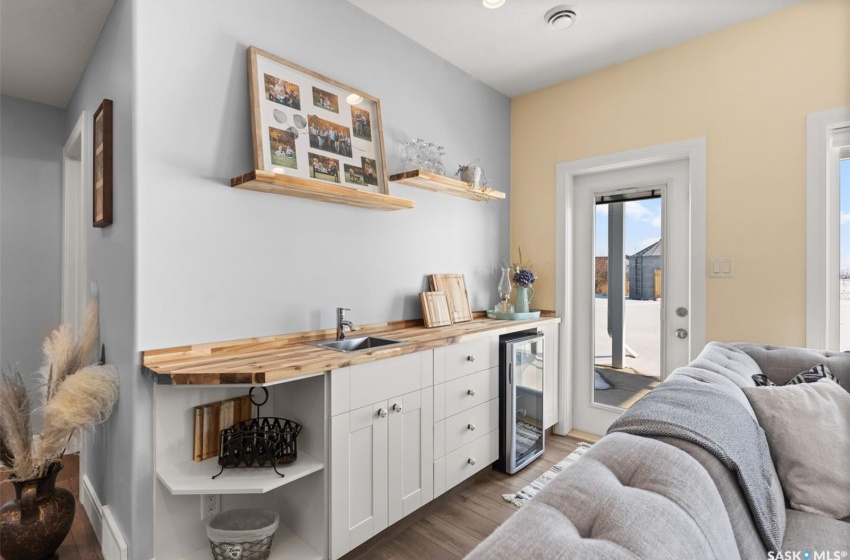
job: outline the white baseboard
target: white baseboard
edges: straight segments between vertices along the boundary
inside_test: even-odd
[[[80,496],[80,501],[90,520],[94,531],[100,543],[104,560],[128,560],[128,547],[120,531],[109,506],[102,506],[100,501],[87,476],[83,474]]]

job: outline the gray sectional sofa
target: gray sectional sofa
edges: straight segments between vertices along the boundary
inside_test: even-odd
[[[666,437],[644,437],[623,433],[609,433],[469,554],[467,560],[578,559],[587,560],[650,559],[763,560],[776,556],[766,549],[735,473],[702,447],[681,439]],[[748,344],[710,343],[692,363],[675,371],[667,380],[676,378],[712,384],[741,402],[755,416],[742,388],[756,386],[751,376],[764,372],[774,383],[784,384],[799,373],[824,362],[843,387],[850,388],[850,354],[820,352],[806,349]],[[782,537],[782,550],[806,559],[801,553],[820,551],[823,559],[850,558],[850,519],[838,520],[788,508],[778,516]],[[776,493],[782,490],[775,470],[770,484]],[[850,457],[845,458],[844,468],[850,468]]]

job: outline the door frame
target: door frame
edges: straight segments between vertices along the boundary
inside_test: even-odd
[[[555,433],[565,435],[573,429],[573,390],[572,357],[575,350],[573,326],[570,318],[573,314],[574,283],[569,280],[566,271],[575,269],[574,254],[568,241],[573,223],[575,178],[582,175],[687,159],[689,166],[690,227],[690,290],[691,294],[690,313],[691,360],[705,345],[706,293],[706,136],[685,140],[564,162],[556,164],[556,311],[563,320],[560,331],[560,342],[558,416],[559,420],[554,429]]]
[[[61,304],[60,311],[62,324],[72,324],[77,333],[81,329],[85,314],[88,275],[87,266],[86,175],[87,163],[86,139],[86,123],[87,113],[82,111],[63,148],[62,155],[62,229]],[[80,452],[80,473],[86,473],[86,459],[84,451],[86,447],[86,431],[82,430],[76,443],[68,448],[67,452]],[[79,495],[83,497],[83,481],[85,477],[79,476]]]
[[[840,262],[839,247],[840,197],[837,170],[839,154],[832,146],[832,138],[835,133],[850,126],[850,105],[807,115],[807,237],[806,296],[806,347],[838,351],[840,342],[840,289],[839,284]]]

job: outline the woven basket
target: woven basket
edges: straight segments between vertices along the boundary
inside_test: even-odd
[[[275,532],[279,524],[279,515],[272,511],[256,509],[237,509],[223,512],[213,517],[207,524],[207,535],[210,541],[211,552],[215,560],[266,560],[269,556]]]

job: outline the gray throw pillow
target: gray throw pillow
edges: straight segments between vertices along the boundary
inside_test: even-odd
[[[748,387],[743,389],[765,433],[782,487],[792,508],[841,520],[850,514],[850,469],[846,467],[850,454],[850,393],[832,380],[823,379],[818,382],[784,386]]]

